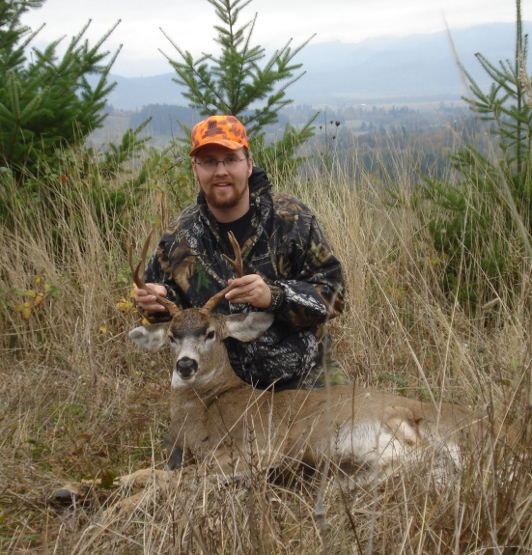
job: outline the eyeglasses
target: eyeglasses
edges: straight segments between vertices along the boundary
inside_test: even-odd
[[[222,163],[228,170],[235,169],[241,161],[247,160],[247,158],[239,158],[232,156],[230,156],[222,160],[217,160],[213,158],[208,158],[201,161],[201,162],[196,159],[195,163],[202,167],[206,172],[213,172],[218,168],[218,164]]]

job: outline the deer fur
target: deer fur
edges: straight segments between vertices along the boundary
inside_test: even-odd
[[[447,403],[436,406],[378,390],[355,386],[337,386],[312,391],[290,390],[276,392],[258,390],[238,378],[230,366],[224,339],[230,337],[243,341],[250,341],[260,336],[274,320],[272,314],[257,312],[232,315],[214,314],[204,309],[191,308],[174,315],[171,322],[134,328],[130,333],[132,340],[143,348],[158,350],[169,344],[175,359],[171,384],[170,416],[171,426],[164,443],[173,455],[170,459],[170,468],[182,463],[185,467],[209,459],[214,472],[229,477],[240,473],[250,464],[269,469],[287,461],[295,461],[318,469],[325,457],[351,472],[373,477],[386,475],[431,448],[435,467],[451,462],[459,466],[461,441],[478,426],[475,415],[465,407]]]

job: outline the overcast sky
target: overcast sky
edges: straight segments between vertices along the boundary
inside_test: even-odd
[[[435,32],[445,28],[445,20],[451,29],[489,22],[515,22],[515,0],[253,0],[241,13],[238,24],[245,23],[258,13],[253,42],[272,50],[281,46],[292,37],[296,46],[315,33],[313,43],[335,41],[355,43],[371,37]],[[46,44],[66,34],[65,42],[82,29],[89,19],[93,21],[86,35],[91,43],[101,37],[118,19],[122,21],[104,45],[113,52],[120,43],[123,47],[112,72],[124,76],[154,75],[173,71],[159,49],[174,58],[179,59],[172,45],[163,35],[160,28],[181,48],[196,56],[202,52],[215,52],[212,39],[215,34],[212,26],[219,22],[214,13],[214,7],[206,0],[88,0],[46,0],[44,6],[25,15],[23,22],[35,29],[46,23],[35,44]],[[523,2],[523,19],[532,20],[532,10],[527,14],[527,2]]]

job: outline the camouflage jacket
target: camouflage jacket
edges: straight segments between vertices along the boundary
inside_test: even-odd
[[[343,311],[344,285],[341,265],[333,254],[312,212],[298,200],[290,196],[273,190],[265,172],[255,167],[249,181],[252,215],[250,235],[241,246],[245,274],[258,273],[273,290],[275,301],[270,309],[275,315],[274,323],[261,337],[249,343],[242,343],[230,338],[226,340],[231,364],[238,376],[254,386],[264,388],[275,382],[283,383],[299,380],[302,385],[311,384],[318,372],[318,367],[330,341],[325,329],[325,322]],[[234,270],[221,254],[234,255],[226,248],[216,221],[200,192],[197,203],[185,209],[164,233],[146,269],[145,282],[162,284],[166,287],[168,298],[183,308],[202,306],[234,276]],[[230,304],[224,298],[214,311],[226,314],[256,310],[253,306],[245,304]],[[152,323],[170,318],[167,313],[159,313],[149,318]]]

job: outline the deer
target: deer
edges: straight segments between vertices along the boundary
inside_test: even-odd
[[[339,468],[353,469],[373,478],[386,475],[429,448],[433,449],[437,466],[448,460],[459,467],[461,442],[482,422],[470,409],[456,404],[423,402],[376,389],[353,385],[336,386],[312,390],[259,390],[239,378],[231,367],[224,339],[231,337],[240,341],[253,341],[273,323],[274,314],[258,311],[234,314],[219,314],[212,311],[231,288],[229,284],[201,307],[182,310],[166,298],[156,295],[157,301],[166,307],[172,318],[169,322],[139,326],[129,332],[130,337],[138,346],[154,352],[169,346],[173,355],[170,401],[170,429],[165,439],[165,446],[170,454],[167,470],[160,470],[161,476],[178,468],[193,471],[195,464],[209,460],[214,473],[226,477],[235,477],[251,463],[265,469],[278,467],[287,461],[293,461],[311,468],[318,468],[326,457]],[[134,281],[138,288],[149,291],[143,279],[149,236],[141,252],[140,262],[134,268],[130,246],[129,259]],[[244,273],[240,248],[234,236],[229,235],[235,258],[224,255],[240,278]],[[131,476],[138,481],[143,474],[139,471]]]
[[[155,482],[158,487],[166,487],[194,477],[201,463],[208,463],[210,476],[237,481],[252,465],[263,470],[271,470],[294,464],[318,470],[325,461],[331,461],[336,469],[355,478],[357,483],[381,480],[427,453],[432,454],[434,475],[446,473],[445,467],[459,468],[463,442],[482,431],[484,417],[459,404],[424,402],[377,389],[355,385],[341,385],[311,390],[259,390],[239,378],[231,367],[224,339],[231,337],[240,341],[252,341],[266,331],[273,321],[274,314],[259,311],[231,314],[214,313],[214,309],[232,286],[228,285],[211,298],[203,307],[182,309],[166,298],[156,294],[157,301],[168,309],[171,318],[169,322],[139,326],[129,331],[129,336],[138,346],[153,352],[169,346],[174,358],[171,381],[170,404],[170,429],[163,442],[169,455],[166,469],[142,469],[118,479],[118,484],[143,487]],[[135,284],[150,293],[143,276],[151,233],[143,246],[139,263],[134,267],[131,244],[129,250],[129,261]],[[224,255],[240,278],[244,273],[240,247],[231,232],[229,236],[235,256],[234,260]],[[65,487],[55,494],[60,502],[70,502],[73,490]],[[134,496],[120,505],[134,508],[136,501]]]

